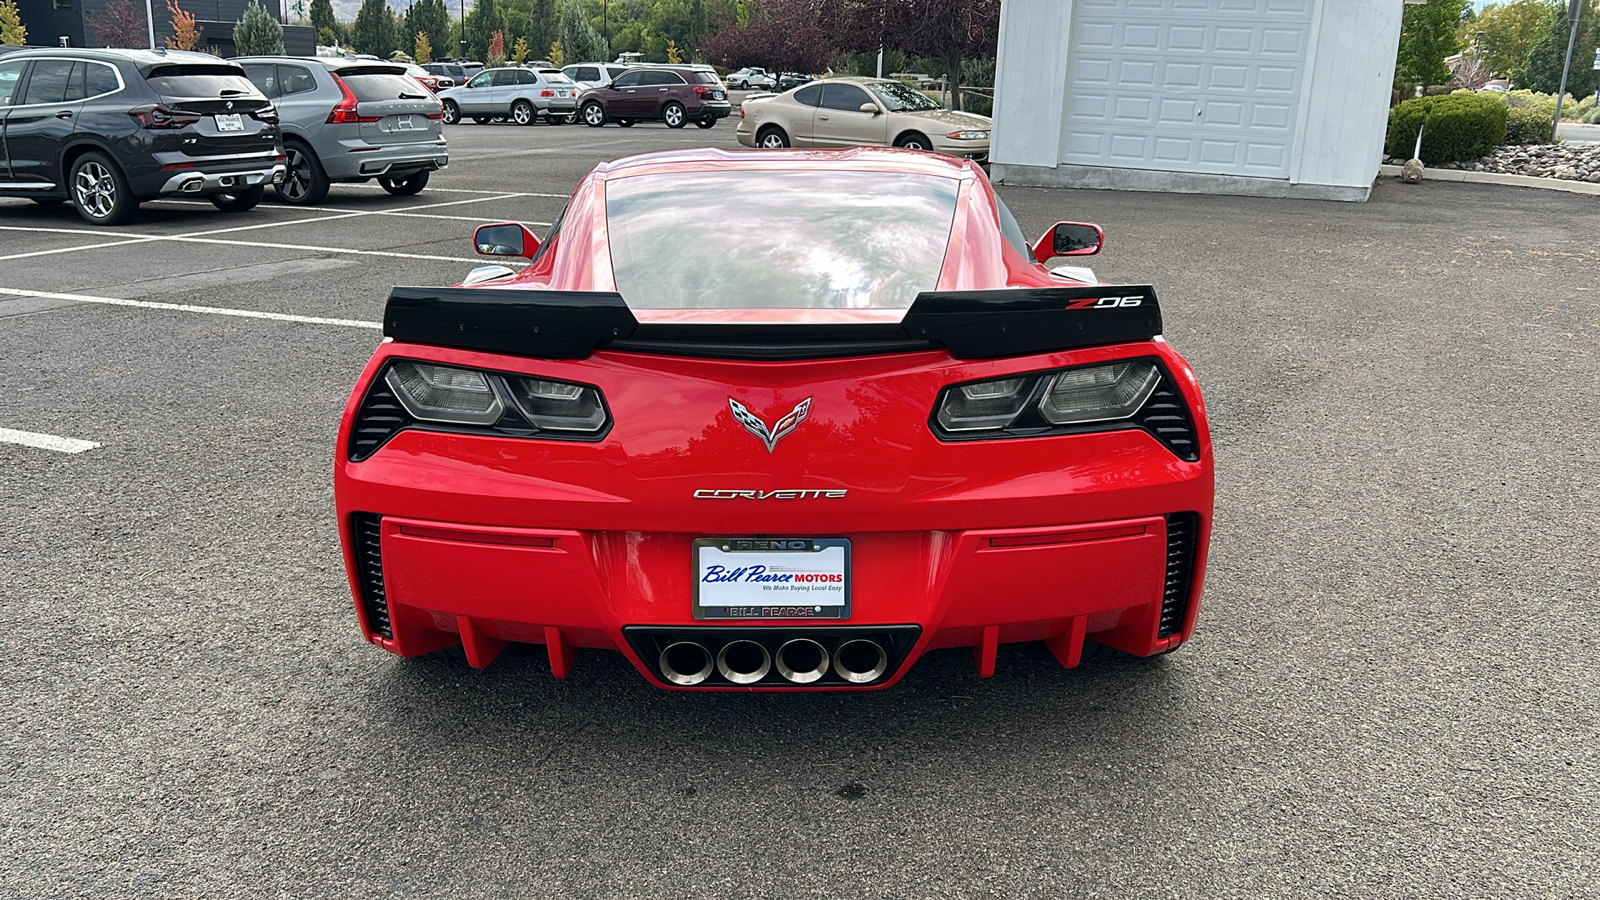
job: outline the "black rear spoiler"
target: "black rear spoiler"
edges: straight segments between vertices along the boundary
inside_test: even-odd
[[[1160,310],[1153,288],[1147,284],[920,293],[900,322],[782,325],[639,323],[619,293],[605,292],[397,287],[392,290],[384,315],[384,334],[396,341],[541,358],[582,359],[601,348],[701,357],[768,360],[824,358],[943,348],[958,359],[1000,358],[1149,340],[1162,333]]]

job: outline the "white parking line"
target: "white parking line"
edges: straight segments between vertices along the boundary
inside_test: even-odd
[[[173,242],[290,250],[310,252],[456,262],[482,263],[481,259],[390,251],[368,250],[307,245],[272,243],[179,235],[149,235],[130,242]],[[116,235],[131,235],[127,232],[108,232],[101,230],[88,230],[0,225],[0,231],[14,231],[57,234]],[[76,250],[87,250],[106,245],[88,245],[83,247],[63,248],[56,252],[70,252]],[[528,264],[501,260],[500,264],[514,266],[524,266]]]
[[[5,428],[0,428],[0,442],[8,443],[71,454],[80,453],[100,447],[100,443],[84,440]]]
[[[77,294],[38,291],[10,288],[0,288],[0,294],[34,298],[51,299],[89,303],[240,317],[307,324],[368,329],[381,329],[381,322],[320,317],[229,308],[147,301]]]
[[[132,240],[116,241],[85,246],[78,246],[26,252],[0,256],[0,261],[12,260],[87,250],[150,242],[152,238],[137,238]]]

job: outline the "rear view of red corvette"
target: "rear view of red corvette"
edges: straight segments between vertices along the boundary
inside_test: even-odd
[[[1141,657],[1173,650],[1194,632],[1210,530],[1214,480],[1205,414],[1193,371],[1163,339],[1159,306],[1150,286],[1100,284],[1051,273],[1045,260],[1099,250],[1097,227],[1063,222],[1030,247],[979,167],[967,161],[899,150],[664,152],[604,163],[588,174],[543,242],[519,225],[484,226],[475,238],[480,253],[529,257],[525,271],[479,272],[461,288],[395,288],[384,317],[386,337],[356,383],[342,422],[335,479],[340,530],[361,628],[372,642],[407,657],[461,644],[471,666],[486,667],[509,642],[545,644],[554,674],[567,675],[576,647],[620,651],[653,685],[676,689],[873,689],[893,686],[928,649],[970,647],[981,675],[992,675],[999,643],[1042,640],[1065,667],[1077,666],[1087,640]]]

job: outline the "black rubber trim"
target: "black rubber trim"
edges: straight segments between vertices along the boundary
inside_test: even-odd
[[[384,316],[384,335],[403,342],[552,359],[582,359],[601,348],[730,359],[793,359],[846,357],[942,348],[958,359],[1000,358],[1149,340],[1161,333],[1162,321],[1154,289],[1146,284],[920,293],[900,323],[856,323],[815,325],[639,324],[619,293],[518,289],[396,287],[392,290]]]
[[[675,689],[688,690],[737,687],[742,688],[781,687],[794,689],[837,688],[870,688],[893,679],[921,635],[921,626],[914,625],[863,625],[738,627],[718,625],[702,626],[624,626],[622,634],[652,673]],[[772,656],[784,642],[796,638],[809,638],[823,644],[831,656],[843,642],[858,639],[876,640],[884,649],[887,659],[886,671],[873,681],[862,684],[848,682],[838,676],[831,666],[823,678],[808,684],[798,684],[785,680],[778,672],[775,663],[764,678],[752,684],[734,684],[724,679],[714,668],[705,682],[691,686],[677,685],[667,681],[660,671],[660,655],[667,646],[680,641],[695,642],[707,647],[713,660],[722,647],[735,640],[753,640],[765,647]]]
[[[381,555],[381,517],[371,513],[353,513],[351,517],[352,540],[355,557],[355,566],[360,586],[362,607],[371,631],[386,639],[393,639],[391,618],[386,596]]]
[[[1166,576],[1158,632],[1158,638],[1166,638],[1181,631],[1191,600],[1198,541],[1198,514],[1191,512],[1166,515],[1167,541]]]

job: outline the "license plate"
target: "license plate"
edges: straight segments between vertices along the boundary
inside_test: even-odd
[[[850,545],[847,539],[805,539],[791,538],[755,539],[703,538],[693,541],[693,564],[694,580],[692,612],[695,619],[846,619],[850,614]]]
[[[720,91],[714,91],[712,95],[714,99],[724,99],[724,93]]]
[[[216,115],[214,118],[218,132],[235,132],[244,130],[241,114],[234,114]]]

